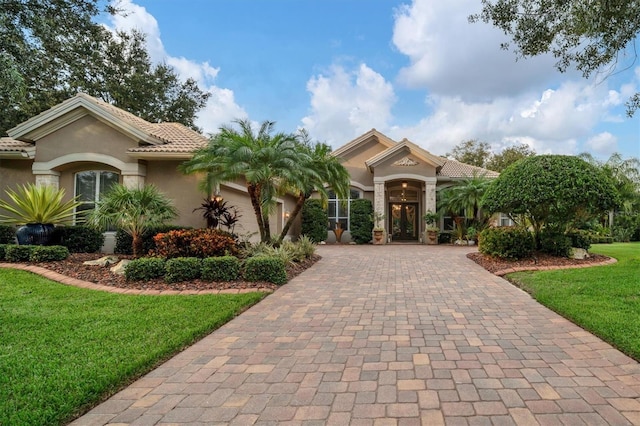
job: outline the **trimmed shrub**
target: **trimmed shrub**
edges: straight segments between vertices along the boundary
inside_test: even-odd
[[[481,232],[479,240],[479,251],[484,254],[509,259],[519,259],[531,256],[534,248],[534,239],[530,232],[525,229],[514,227],[501,227],[497,228],[487,228]]]
[[[373,210],[373,206],[370,200],[364,199],[351,200],[350,219],[350,231],[352,240],[357,244],[365,244],[370,242],[372,238],[373,223],[372,219]]]
[[[327,239],[327,230],[328,218],[326,210],[324,209],[320,200],[316,199],[310,199],[305,201],[302,209],[301,226],[301,234],[306,235],[313,243],[318,243]]]
[[[14,244],[15,242],[15,236],[16,230],[14,226],[8,225],[0,224],[0,244]]]
[[[564,233],[547,229],[544,229],[540,234],[540,251],[558,257],[569,257],[571,253],[572,239]]]
[[[572,247],[579,248],[586,250],[590,249],[592,242],[592,237],[588,232],[584,231],[577,231],[566,234],[571,239],[571,243]]]
[[[240,260],[234,256],[222,256],[220,257],[210,257],[202,260],[201,276],[203,280],[221,282],[234,281],[238,279],[240,272]]]
[[[146,281],[162,277],[165,273],[165,260],[161,258],[151,257],[147,257],[145,258],[141,258],[135,259],[126,265],[125,270],[125,278],[129,281]]]
[[[221,256],[228,254],[235,254],[237,251],[234,238],[227,232],[216,229],[199,229],[175,230],[164,233],[157,234],[154,238],[156,248],[153,251],[154,255],[166,258],[187,257],[192,257],[203,258]]]
[[[614,242],[614,238],[609,236],[591,235],[592,244],[611,244]]]
[[[281,285],[287,282],[287,280],[285,264],[281,258],[270,256],[258,256],[245,259],[243,270],[243,276],[245,280],[250,282],[263,281],[270,282],[276,284]]]
[[[32,248],[37,246],[23,245],[10,244],[6,245],[5,252],[5,259],[10,262],[24,262],[29,261],[31,254]]]
[[[70,253],[93,253],[97,252],[101,249],[105,239],[104,235],[101,231],[85,226],[66,226],[62,227],[56,227],[54,231],[53,241],[57,244],[67,247]]]
[[[164,226],[156,227],[149,229],[143,233],[142,237],[143,241],[143,253],[149,253],[150,251],[155,249],[155,243],[153,239],[158,233],[163,233],[176,230],[192,229],[189,227],[171,225],[166,225]],[[116,242],[114,250],[114,253],[119,254],[133,254],[132,241],[132,237],[122,230],[118,230],[116,234]]]
[[[0,261],[4,261],[5,260],[5,256],[6,248],[8,245],[9,244],[0,244]]]
[[[166,261],[165,268],[165,281],[169,283],[184,281],[187,281],[199,278],[201,274],[201,259],[194,257],[176,257]]]
[[[65,259],[70,255],[69,251],[67,247],[58,245],[52,246],[34,246],[31,250],[29,260],[32,262],[43,262],[60,261]]]

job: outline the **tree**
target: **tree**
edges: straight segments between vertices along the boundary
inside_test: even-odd
[[[207,190],[222,183],[244,178],[249,196],[256,218],[262,242],[271,242],[271,235],[269,217],[276,204],[275,197],[279,194],[283,183],[290,187],[300,188],[304,187],[305,177],[300,170],[303,165],[310,163],[309,155],[301,149],[297,135],[282,133],[273,134],[275,122],[264,121],[255,134],[249,120],[236,120],[239,129],[228,126],[221,127],[219,133],[213,136],[208,146],[195,152],[193,157],[181,165],[180,169],[185,173],[206,173],[205,179],[201,183],[202,189]]]
[[[514,163],[524,158],[536,155],[535,151],[525,144],[521,144],[519,145],[511,146],[504,149],[501,153],[493,155],[487,163],[486,168],[493,171],[501,172]]]
[[[348,199],[350,184],[350,177],[348,172],[337,157],[331,155],[331,147],[323,143],[311,143],[306,131],[302,130],[300,134],[301,142],[298,147],[306,154],[303,158],[307,162],[300,165],[299,174],[293,182],[284,182],[280,190],[293,194],[296,198],[296,204],[279,237],[278,243],[282,242],[294,221],[301,211],[306,200],[315,192],[320,194],[322,204],[326,205],[328,195],[326,187],[331,187],[339,199]]]
[[[589,216],[596,216],[604,213],[619,205],[619,197],[611,179],[598,168],[577,157],[558,155],[545,155],[525,158],[506,170],[489,185],[482,200],[482,206],[491,214],[500,212],[508,214],[516,221],[521,214],[532,227],[537,243],[543,227],[562,232],[570,229],[575,222]]]
[[[557,69],[562,72],[573,66],[582,72],[584,77],[589,77],[592,73],[604,70],[609,74],[613,73],[617,65],[619,58],[626,48],[632,46],[640,30],[640,3],[636,1],[576,0],[559,1],[545,0],[482,0],[482,13],[469,17],[472,22],[480,20],[491,24],[504,31],[512,40],[516,54],[521,57],[527,57],[550,53],[558,60],[556,64]],[[630,117],[640,105],[640,93],[635,93],[627,104],[627,112]],[[501,46],[507,50],[511,47],[509,43],[505,43]],[[634,60],[636,55],[632,53]]]
[[[474,174],[473,176],[467,177],[457,182],[452,186],[444,189],[440,192],[439,208],[449,212],[455,217],[462,213],[466,219],[473,220],[479,225],[484,224],[486,218],[481,208],[481,202],[485,192],[492,181],[483,175]]]
[[[122,185],[113,185],[96,205],[95,209],[88,214],[87,219],[88,224],[104,229],[110,226],[114,226],[122,230],[132,237],[133,256],[137,257],[142,254],[143,242],[142,235],[149,229],[163,225],[169,220],[177,217],[177,211],[170,201],[153,185],[148,185],[141,188],[130,189]]]
[[[475,139],[471,139],[460,143],[453,148],[451,152],[444,154],[448,157],[451,157],[460,162],[471,165],[484,168],[492,156],[489,144],[485,142],[481,142]]]
[[[82,91],[89,93],[150,121],[176,121],[192,127],[197,111],[202,108],[209,94],[201,92],[194,80],[180,81],[172,68],[164,64],[151,66],[144,38],[140,33],[120,34],[115,35],[92,20],[102,12],[100,0],[3,0],[0,15],[0,112],[0,134],[5,134],[8,129]],[[106,11],[112,13],[118,12],[113,6],[107,6]]]

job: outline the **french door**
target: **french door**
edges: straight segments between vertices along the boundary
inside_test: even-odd
[[[389,208],[390,216],[389,227],[393,241],[417,241],[419,238],[418,203],[390,203]]]

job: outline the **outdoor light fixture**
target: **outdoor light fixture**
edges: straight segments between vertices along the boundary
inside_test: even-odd
[[[289,219],[290,217],[290,213],[288,210],[284,212],[284,215],[285,219]]]
[[[407,181],[403,181],[402,183],[402,187],[403,189],[408,187],[408,185]]]

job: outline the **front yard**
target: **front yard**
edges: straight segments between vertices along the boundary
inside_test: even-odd
[[[640,361],[640,243],[595,244],[591,249],[592,252],[616,258],[618,262],[612,265],[589,268],[536,272],[522,272],[509,274],[506,278],[531,294],[536,300],[585,329],[593,333],[635,359]]]
[[[143,296],[121,295],[88,290],[62,285],[26,272],[0,269],[0,407],[0,425],[26,424],[53,425],[66,423],[189,345],[200,339],[264,297],[264,293],[185,296]]]

